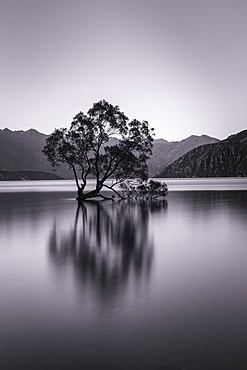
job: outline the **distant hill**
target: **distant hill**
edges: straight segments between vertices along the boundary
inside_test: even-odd
[[[12,131],[6,128],[6,129],[0,131],[0,169],[5,170],[18,171],[16,170],[37,171],[41,171],[53,173],[64,178],[73,178],[73,173],[65,165],[60,167],[54,172],[51,166],[42,152],[46,139],[48,135],[43,134],[33,129],[26,131]]]
[[[0,181],[4,181],[21,180],[62,180],[63,178],[54,174],[55,173],[50,173],[39,171],[12,171],[0,170]]]
[[[169,165],[157,175],[157,177],[174,178],[178,178],[209,177],[243,177],[247,176],[247,129],[236,134],[230,136],[226,139],[213,144],[202,145],[190,151]]]
[[[177,159],[192,149],[202,145],[207,144],[219,142],[219,140],[215,138],[210,137],[206,135],[197,136],[193,135],[183,140],[177,141],[169,142],[163,139],[154,140],[153,154],[148,163],[149,170],[150,176],[154,176]]]
[[[55,174],[64,178],[73,178],[73,173],[64,165],[57,168],[55,172],[53,170],[51,166],[42,152],[46,138],[49,136],[32,129],[25,131],[12,131],[6,128],[6,129],[0,131],[0,169],[12,171],[22,170],[29,171],[41,171],[55,173]],[[188,138],[181,141],[168,142],[168,141],[162,139],[154,140],[153,154],[148,163],[150,176],[153,176],[171,163],[190,150],[200,145],[217,142],[219,140],[205,135],[200,136],[191,136]],[[116,143],[116,139],[112,139],[112,143]]]

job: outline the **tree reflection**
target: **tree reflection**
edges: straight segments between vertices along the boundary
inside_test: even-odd
[[[50,255],[57,267],[65,270],[65,266],[73,268],[74,275],[81,284],[90,284],[102,300],[113,298],[117,293],[121,291],[128,281],[146,283],[150,275],[153,255],[153,246],[149,236],[149,218],[150,214],[165,206],[165,202],[154,203],[142,202],[108,202],[90,201],[79,205],[76,213],[74,226],[69,230],[60,229],[59,225],[54,225],[50,238],[49,247]]]

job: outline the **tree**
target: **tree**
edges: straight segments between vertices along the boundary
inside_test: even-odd
[[[135,119],[131,121],[120,110],[118,106],[114,106],[104,100],[93,104],[93,106],[86,114],[79,112],[74,118],[69,129],[64,128],[56,129],[46,140],[46,144],[43,151],[54,168],[64,163],[68,164],[73,171],[77,187],[78,200],[82,200],[99,196],[105,198],[101,193],[103,187],[110,189],[115,192],[118,196],[123,197],[114,187],[131,178],[138,178],[141,182],[148,180],[148,174],[147,159],[152,155],[153,139],[153,129],[149,129],[147,121],[140,122]],[[87,180],[90,176],[95,178],[95,189],[90,191],[86,191]],[[109,179],[112,179],[111,184],[105,182]]]

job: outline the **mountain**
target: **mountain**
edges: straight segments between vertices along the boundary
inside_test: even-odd
[[[153,176],[160,172],[164,167],[166,167],[172,163],[177,159],[192,149],[205,144],[215,143],[219,141],[218,139],[210,137],[206,135],[197,136],[193,135],[181,141],[177,141],[169,142],[163,139],[154,140],[153,154],[148,163],[149,170],[150,176]]]
[[[12,131],[6,128],[4,130],[0,130],[0,169],[14,171],[20,170],[31,171],[40,171],[54,173],[53,169],[42,152],[46,139],[48,135],[43,134],[33,129],[26,131]],[[56,170],[55,174],[64,178],[73,178],[72,172],[64,164]]]
[[[34,171],[54,172],[51,166],[42,152],[46,138],[49,136],[32,129],[25,131],[12,131],[6,128],[4,130],[0,130],[0,169],[6,170],[17,171],[17,170]],[[162,139],[154,140],[153,154],[148,163],[150,174],[152,176],[159,172],[163,168],[171,163],[190,150],[200,145],[219,141],[218,140],[205,135],[200,136],[191,136],[188,138],[181,141],[169,142]],[[65,178],[73,178],[73,173],[64,165],[56,168],[55,174]],[[116,143],[117,139],[112,138],[112,144]]]
[[[14,171],[0,170],[0,181],[24,180],[62,180],[63,178],[54,174],[55,173],[50,173],[39,171]]]
[[[247,176],[247,130],[244,130],[236,134],[230,136],[226,139],[213,144],[208,144],[200,146],[190,151],[169,165],[160,172],[157,177],[174,178],[178,178],[209,177],[242,177]]]

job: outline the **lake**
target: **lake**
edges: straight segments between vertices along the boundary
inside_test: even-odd
[[[79,209],[75,200],[76,193],[73,181],[58,181],[0,182],[0,365],[1,370],[110,370],[247,370],[247,288],[247,178],[215,178],[211,179],[165,179],[170,191],[165,200],[152,202],[124,201],[87,201]]]

